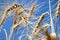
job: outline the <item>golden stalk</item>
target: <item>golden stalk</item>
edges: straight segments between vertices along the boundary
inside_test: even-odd
[[[0,22],[0,26],[3,24],[6,19],[6,17],[8,14],[8,12],[5,12],[3,15],[2,20]]]
[[[14,24],[16,24],[17,17],[18,13],[17,15],[18,11],[18,8],[16,8],[16,11],[14,15]]]
[[[9,36],[8,35],[7,40],[11,40],[10,39],[13,31],[18,29],[18,28],[24,21],[23,17],[22,16],[20,21],[18,21],[20,22],[12,26],[12,28],[11,28]],[[15,35],[14,34],[14,36],[15,36]]]
[[[38,22],[36,24],[34,29],[33,30],[34,33],[42,22],[44,18],[44,17],[46,14],[47,13],[43,13],[38,20]]]
[[[50,24],[45,24],[45,26],[44,24],[42,28],[37,30],[36,32],[39,33],[45,30],[46,30],[49,25]]]
[[[32,14],[34,10],[35,6],[36,5],[33,5],[30,12],[29,13],[29,14],[28,18],[26,16],[24,16],[25,14],[24,15],[23,13],[23,17],[27,25],[27,19],[29,18],[30,18],[30,17]],[[16,23],[17,15],[18,15],[24,12],[26,10],[23,8],[19,9],[21,10],[17,10],[19,11],[15,13],[14,19],[14,23]]]
[[[50,40],[51,40],[50,35],[47,30],[45,31],[44,31],[47,38],[45,39]]]
[[[35,8],[35,3],[34,6],[33,4],[29,13],[28,18],[31,18]]]
[[[24,21],[23,17],[22,16],[22,21],[21,19],[19,23],[14,25],[13,28],[14,30],[18,29],[18,28]]]
[[[60,1],[58,1],[58,4],[56,10],[56,18],[58,18],[60,14]]]
[[[17,16],[23,13],[24,12],[24,8],[21,8],[20,10],[17,8],[16,7],[16,11],[14,15],[14,24],[16,24],[17,22]],[[15,28],[12,29],[17,30],[20,25],[21,24],[22,24],[22,20],[21,22],[22,19],[20,18],[21,23],[19,25],[19,22]],[[15,39],[16,31],[15,33],[14,37]]]
[[[7,9],[7,13],[8,12],[20,6],[21,5],[14,3],[16,4],[14,4]]]
[[[15,4],[10,7],[10,8],[5,11],[2,17],[2,19],[0,23],[0,26],[3,24],[6,19],[7,16],[9,11],[10,11],[20,6],[17,4]]]
[[[44,18],[44,17],[46,14],[47,13],[43,13],[38,20],[38,21],[35,26],[35,28],[39,28],[38,27],[42,22]]]
[[[17,7],[14,17],[14,24],[16,24],[17,16],[23,13],[24,12],[24,8],[21,8],[19,11]]]
[[[60,17],[59,16],[59,12],[57,10],[56,12],[56,18]]]
[[[22,21],[18,24],[15,24],[10,31],[9,38],[8,36],[7,40],[9,39],[10,40],[12,33],[14,30],[18,29],[18,28],[22,23],[24,21],[20,20]]]

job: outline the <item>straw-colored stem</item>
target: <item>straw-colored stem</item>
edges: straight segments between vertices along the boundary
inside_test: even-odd
[[[18,11],[18,8],[17,8],[15,13],[14,16],[14,24],[16,24],[17,17],[18,13],[17,15]]]
[[[50,24],[46,24],[42,26],[42,28],[37,30],[36,32],[39,33],[45,30],[46,30],[49,25]]]
[[[50,35],[47,30],[43,32],[46,34],[44,35],[48,38],[45,39],[50,40],[51,40]]]
[[[21,5],[14,3],[16,4],[14,4],[7,9],[7,11],[10,11],[20,6]]]
[[[28,17],[31,18],[35,8],[35,3],[34,6],[33,4],[29,13]]]
[[[23,13],[24,12],[24,8],[21,8],[19,11],[17,7],[15,14],[14,15],[14,24],[16,24],[17,16]]]
[[[60,1],[58,1],[58,4],[56,10],[56,18],[58,18],[60,14]]]
[[[42,22],[44,18],[44,17],[46,14],[47,13],[43,13],[38,20],[38,21],[35,26],[35,28],[39,28],[38,27]]]
[[[0,23],[0,26],[3,24],[6,19],[6,17],[8,14],[8,12],[5,12],[2,17],[2,19]]]
[[[49,6],[50,18],[51,22],[50,20],[51,24],[50,22],[51,28],[51,35],[50,33],[51,40],[56,40],[56,35],[54,27],[53,21],[51,13],[51,7],[50,0],[49,1]]]
[[[44,18],[44,17],[46,14],[47,13],[43,13],[38,20],[38,22],[36,24],[34,29],[33,30],[34,33],[42,22]]]
[[[13,28],[14,30],[18,29],[18,28],[23,22],[23,20],[21,20],[18,24],[14,25]]]
[[[14,30],[18,29],[18,27],[22,24],[24,20],[19,20],[21,21],[17,24],[13,25],[10,31],[10,33],[8,37],[7,36],[7,40],[10,40],[12,33]]]
[[[17,22],[17,16],[23,13],[24,11],[24,9],[22,7],[20,10],[17,8],[16,7],[16,11],[14,15],[14,24],[18,23]],[[13,33],[15,33],[14,37],[15,39],[16,32]],[[17,28],[14,28],[14,30],[17,30]],[[21,17],[20,20],[21,22]],[[19,26],[19,25],[18,24],[18,26]],[[16,25],[16,27],[17,27],[17,26]]]
[[[20,6],[17,4],[15,4],[10,7],[10,8],[5,11],[2,17],[2,19],[0,23],[0,26],[3,24],[6,19],[7,16],[9,11],[10,11]]]

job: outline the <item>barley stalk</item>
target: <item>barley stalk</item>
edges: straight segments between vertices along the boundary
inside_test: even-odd
[[[35,32],[32,34],[35,36],[40,40],[45,40],[39,33]]]
[[[14,15],[14,24],[16,24],[16,22],[18,14],[18,8],[16,8],[16,11]]]
[[[45,24],[45,26],[44,24],[42,28],[37,30],[38,31],[33,32],[33,36],[34,35],[40,39],[38,40],[43,40],[41,36],[40,34],[39,36],[39,33],[45,30],[49,25],[50,24]]]
[[[24,9],[22,8],[19,11],[18,8],[16,8],[16,11],[14,16],[14,24],[16,24],[17,23],[17,16],[21,14],[24,12]],[[19,25],[12,29],[17,30],[18,29]],[[15,38],[16,32],[14,32],[15,33],[14,38]],[[20,19],[21,19],[21,18]],[[21,20],[20,20],[21,21]],[[17,27],[17,28],[16,27]]]
[[[29,13],[28,17],[31,18],[35,8],[35,3],[34,6],[33,4]]]
[[[59,10],[60,12],[60,1],[58,1],[58,4],[56,10],[56,18],[58,18],[60,14]]]
[[[3,24],[6,19],[7,16],[9,11],[10,11],[20,6],[17,4],[15,4],[10,7],[10,8],[5,11],[2,17],[2,19],[0,23],[0,26]]]
[[[6,38],[10,40],[13,30],[19,29],[17,28],[22,24],[23,20],[20,20],[22,21],[17,24],[13,25],[13,26],[10,31],[9,38]]]
[[[10,31],[10,33],[8,37],[7,36],[7,40],[11,40],[10,39],[12,35],[12,32],[17,29],[18,29],[18,28],[24,21],[23,17],[20,18],[22,18],[19,22],[18,24],[13,25]]]
[[[47,38],[47,40],[51,40],[50,35],[47,30],[45,31],[44,31]]]
[[[42,28],[37,30],[36,32],[39,33],[45,30],[46,30],[49,25],[50,24],[46,24],[42,26]]]
[[[39,28],[38,27],[42,22],[44,18],[44,16],[48,13],[43,13],[38,20],[38,21],[35,26],[35,28]]]
[[[21,21],[17,24],[13,26],[14,31],[15,30],[19,28],[18,27],[25,21],[23,20],[19,20]],[[23,18],[23,17],[22,16],[22,18]]]
[[[2,25],[6,19],[7,16],[9,11],[13,10],[13,9],[17,8],[15,13],[14,16],[14,24],[11,29],[10,31],[9,38],[8,36],[7,40],[11,40],[10,39],[12,35],[12,32],[17,29],[18,29],[20,25],[22,25],[23,22],[25,22],[27,26],[29,18],[31,18],[33,14],[35,8],[35,4],[33,5],[32,6],[32,7],[28,15],[24,14],[25,9],[23,8],[20,9],[20,10],[16,7],[19,7],[19,5],[15,4],[13,5],[9,8],[7,10],[4,14],[2,18],[2,20],[0,24],[1,25]],[[56,36],[54,28],[54,26],[51,14],[51,9],[50,0],[49,1],[49,6],[50,10],[49,8],[50,14],[51,23],[50,24],[52,25],[47,24],[43,25],[42,28],[39,29],[39,26],[42,22],[46,14],[47,13],[43,13],[38,20],[32,32],[34,36],[35,35],[38,39],[39,37],[39,40],[46,40],[43,38],[42,37],[39,33],[43,31],[44,31],[47,38],[47,40],[56,40]],[[48,26],[51,26],[51,29],[52,33],[50,35],[47,30],[46,32],[46,30]],[[21,16],[19,21],[16,25],[17,19],[18,14],[19,15],[22,14],[22,16]],[[28,38],[31,40],[33,40],[33,37],[28,35]],[[56,17],[60,16],[59,15],[59,12],[57,10]],[[27,30],[27,29],[26,28],[26,30]],[[28,34],[28,33],[27,32],[27,34]],[[24,36],[24,35],[23,34],[23,36]]]
[[[7,9],[7,12],[12,10],[20,6],[21,5],[14,3],[16,4],[14,4]]]
[[[2,21],[1,19],[0,26],[5,22],[3,21],[5,21],[9,11],[10,11],[20,6],[18,4],[14,4],[5,11],[3,16],[2,17]],[[13,31],[12,29],[11,33],[12,35],[12,31]],[[9,40],[9,38],[6,39]]]
[[[17,16],[24,12],[24,9],[22,7],[19,11],[17,7],[14,17],[14,24],[16,24]]]
[[[8,14],[8,12],[5,12],[2,17],[2,20],[0,22],[0,26],[3,24],[6,19],[6,17]]]
[[[43,20],[45,15],[47,14],[45,13],[43,13],[38,20],[38,22],[36,24],[34,30],[33,28],[33,32],[35,32]]]

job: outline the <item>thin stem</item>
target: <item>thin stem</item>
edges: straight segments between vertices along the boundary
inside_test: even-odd
[[[54,33],[55,33],[54,25],[53,22],[51,12],[51,7],[50,0],[49,1],[49,6],[50,18],[51,22],[50,20],[51,28],[51,32]]]

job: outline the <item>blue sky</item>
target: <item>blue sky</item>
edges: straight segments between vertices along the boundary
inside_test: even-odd
[[[25,8],[31,8],[32,4],[36,1],[36,5],[38,5],[35,9],[34,14],[33,14],[37,19],[33,19],[34,17],[30,20],[32,22],[30,23],[34,23],[35,21],[35,24],[40,15],[45,12],[49,12],[49,0],[6,0],[6,4],[4,4],[4,0],[0,0],[0,16],[4,15],[3,14],[4,12],[5,11],[1,9],[4,9],[1,7],[5,7],[6,10],[7,8],[7,7],[12,5],[14,3],[22,4]],[[56,23],[56,18],[54,17],[57,5],[58,1],[57,3],[58,0],[51,0],[51,8],[52,12],[51,12],[53,19],[56,32],[58,35],[60,24],[60,16],[57,21]],[[7,33],[8,36],[10,30],[13,25],[14,14],[13,16],[14,12],[14,10],[8,13],[10,14],[8,15],[6,20],[4,24],[2,25],[2,29],[5,29],[6,29]],[[21,27],[18,28],[15,40],[17,40],[17,39],[21,34],[24,29],[24,33],[22,34],[26,34],[27,31],[26,30],[24,26],[26,25],[24,24],[22,24]],[[46,23],[50,23],[49,15],[47,14],[44,21],[42,22],[40,26]],[[1,36],[0,34],[0,40],[6,40],[4,39],[6,38],[3,30],[0,32]],[[26,39],[25,35],[22,40],[26,40]],[[26,9],[26,13],[28,11],[29,13],[29,10]],[[12,38],[14,37],[12,36],[11,40],[14,40]],[[32,31],[32,29],[28,28],[29,29]],[[2,34],[4,36],[1,37]],[[48,28],[49,30],[51,29],[49,28]],[[1,21],[1,17],[0,18]],[[30,24],[29,26],[31,26]],[[33,25],[34,24],[32,24],[32,25]],[[29,31],[29,30],[28,29],[28,31]],[[3,32],[2,33],[2,31],[3,31]],[[13,34],[14,36],[14,33]],[[3,39],[1,39],[1,38],[2,38]]]

